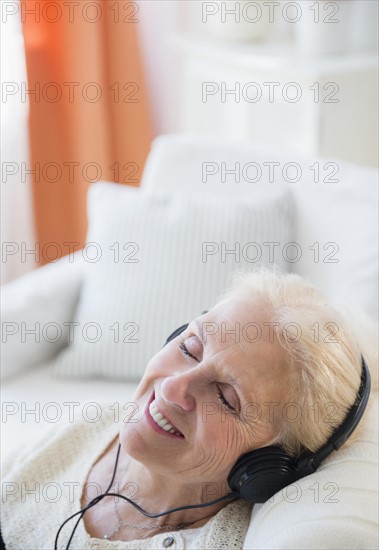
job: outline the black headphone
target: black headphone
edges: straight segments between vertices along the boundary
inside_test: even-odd
[[[117,497],[129,503],[147,517],[156,518],[178,511],[186,509],[207,507],[228,499],[240,498],[252,504],[265,502],[280,490],[301,478],[315,472],[322,461],[333,451],[341,447],[351,434],[358,424],[364,412],[369,398],[371,383],[370,373],[362,355],[362,365],[361,384],[355,401],[342,425],[336,429],[325,445],[315,453],[307,452],[296,458],[291,457],[279,446],[269,446],[251,451],[241,456],[233,467],[227,479],[232,492],[210,502],[183,506],[155,514],[149,513],[126,496],[111,492],[117,469],[121,447],[119,443],[112,477],[109,486],[105,492],[91,500],[89,504],[65,520],[58,529],[55,539],[54,546],[55,550],[58,548],[58,539],[63,528],[74,517],[79,516],[69,538],[66,548],[68,550],[79,523],[88,509],[94,506],[106,497]],[[166,340],[165,345],[182,333],[189,325],[185,324],[174,331]]]
[[[301,478],[315,472],[321,463],[332,451],[340,448],[349,437],[359,423],[367,404],[371,386],[371,377],[363,356],[361,356],[362,368],[360,387],[355,402],[349,411],[343,423],[337,427],[327,442],[316,452],[305,452],[297,458],[292,457],[288,454],[278,445],[273,445],[254,450],[241,456],[232,469],[227,479],[230,488],[238,497],[247,501],[251,504],[264,503],[276,493]],[[164,346],[187,329],[188,323],[177,328],[166,340]]]

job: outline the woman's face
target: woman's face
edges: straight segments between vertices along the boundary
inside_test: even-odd
[[[120,433],[120,440],[125,451],[134,458],[160,474],[167,474],[181,481],[185,479],[194,483],[225,482],[232,467],[241,455],[256,448],[266,446],[279,432],[281,403],[285,401],[285,391],[288,371],[285,353],[274,334],[273,328],[265,311],[258,301],[250,302],[248,307],[242,300],[228,300],[220,303],[210,311],[191,322],[186,330],[162,349],[149,361],[145,374],[136,391],[135,400],[138,412],[123,427]],[[176,431],[170,434],[156,423],[164,424],[168,420],[166,427]]]

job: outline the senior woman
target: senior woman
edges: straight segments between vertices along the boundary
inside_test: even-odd
[[[193,320],[183,332],[173,339],[150,360],[134,397],[135,407],[131,419],[119,428],[109,407],[98,423],[76,422],[53,434],[13,462],[4,473],[6,479],[31,485],[55,482],[61,486],[80,484],[80,498],[61,498],[53,504],[47,499],[28,505],[17,496],[8,495],[2,514],[3,537],[7,549],[52,548],[59,527],[67,518],[88,505],[91,499],[109,490],[135,501],[150,517],[144,515],[127,500],[108,495],[87,509],[70,542],[70,535],[79,516],[74,517],[59,533],[58,548],[90,549],[207,548],[242,548],[250,519],[251,505],[241,499],[215,498],[230,494],[227,482],[229,473],[238,459],[247,452],[271,445],[279,445],[292,456],[319,449],[342,422],[356,398],[361,378],[361,350],[352,332],[319,291],[294,274],[283,274],[263,269],[252,274],[236,273],[234,282],[211,310]],[[302,413],[295,421],[282,414],[286,403],[295,403]],[[338,403],[332,417],[323,404]],[[194,508],[190,505],[214,501],[214,505]],[[310,414],[318,403],[318,421]],[[176,508],[181,509],[164,515],[158,514]]]

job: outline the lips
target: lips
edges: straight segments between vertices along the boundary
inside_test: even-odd
[[[171,438],[180,439],[184,439],[184,435],[180,432],[167,416],[161,412],[155,400],[155,393],[154,391],[147,405],[145,413],[146,413],[147,419],[150,425],[156,432]]]

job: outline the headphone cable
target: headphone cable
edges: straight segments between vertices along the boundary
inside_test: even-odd
[[[156,514],[151,514],[142,509],[140,506],[127,497],[116,493],[111,493],[109,492],[114,481],[116,474],[119,458],[121,448],[121,444],[119,444],[113,473],[111,481],[105,493],[99,495],[90,501],[90,503],[86,506],[66,519],[61,525],[58,531],[55,539],[54,550],[58,550],[58,540],[61,532],[66,523],[78,515],[80,515],[73,529],[65,550],[69,550],[69,548],[77,528],[86,511],[94,506],[104,498],[108,496],[112,496],[120,498],[130,503],[145,516],[151,518],[156,518],[178,511],[194,508],[201,508],[213,505],[230,498],[239,498],[239,493],[234,491],[210,502],[194,505],[187,505]]]

